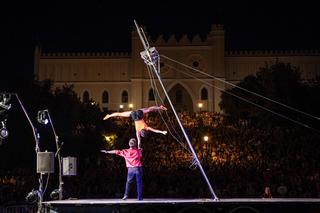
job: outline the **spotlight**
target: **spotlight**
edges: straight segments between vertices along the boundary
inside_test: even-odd
[[[3,127],[3,128],[0,129],[0,138],[3,139],[4,139],[8,137],[8,130],[7,129]]]
[[[40,196],[40,194],[38,190],[32,190],[32,191],[28,193],[28,194],[25,198],[26,202],[31,203],[33,203],[37,202]]]
[[[0,107],[4,108],[5,110],[9,110],[11,108],[11,104],[8,104],[8,102],[9,102],[11,98],[11,94],[5,93],[1,93],[0,96]]]
[[[48,124],[49,120],[47,114],[46,115],[46,110],[40,110],[42,111],[38,111],[37,120],[39,123],[47,125],[45,124]]]
[[[50,198],[55,200],[59,199],[59,195],[60,191],[59,189],[57,189],[53,190],[50,194]]]
[[[9,133],[5,125],[5,122],[3,121],[1,122],[2,126],[0,129],[0,139],[3,139],[7,138]]]

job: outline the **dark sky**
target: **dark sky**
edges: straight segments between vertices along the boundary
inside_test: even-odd
[[[40,43],[45,51],[100,51],[104,52],[121,50],[130,51],[130,34],[134,25],[132,20],[136,19],[138,23],[146,26],[148,31],[153,38],[161,33],[167,36],[172,33],[179,35],[185,33],[191,36],[198,33],[203,37],[209,32],[212,23],[224,23],[226,31],[226,49],[320,49],[320,14],[315,3],[306,3],[302,0],[299,4],[292,1],[209,1],[162,1],[131,1],[89,0],[84,2],[67,0],[63,1],[12,1],[9,5],[1,4],[1,58],[3,63],[1,67],[1,80],[29,76],[33,69],[33,50],[36,43]]]

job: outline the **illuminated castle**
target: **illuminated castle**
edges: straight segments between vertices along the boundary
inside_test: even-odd
[[[225,33],[222,25],[212,25],[211,30],[204,40],[197,35],[190,39],[184,34],[178,41],[174,34],[166,40],[160,35],[156,40],[151,42],[151,46],[155,46],[159,53],[185,64],[200,70],[224,81],[215,81],[206,77],[200,76],[196,79],[179,72],[171,66],[161,63],[161,77],[171,99],[177,110],[199,111],[199,102],[202,110],[219,112],[220,92],[217,87],[225,89],[226,85],[221,82],[226,81],[233,83],[240,82],[246,75],[254,73],[267,62],[273,61],[277,59],[301,68],[303,79],[311,79],[320,75],[320,51],[225,51]],[[37,47],[35,57],[35,74],[39,80],[51,79],[56,87],[60,87],[66,84],[73,84],[76,92],[83,101],[94,100],[103,109],[118,110],[120,106],[124,110],[135,109],[156,104],[154,98],[145,62],[139,57],[143,47],[136,31],[132,33],[131,53],[49,53],[44,53]],[[202,78],[216,87],[212,87],[198,80]],[[164,94],[160,93],[160,97],[164,98]]]

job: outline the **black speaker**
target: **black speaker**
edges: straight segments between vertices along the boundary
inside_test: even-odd
[[[54,173],[54,153],[52,152],[38,152],[37,155],[37,173]]]

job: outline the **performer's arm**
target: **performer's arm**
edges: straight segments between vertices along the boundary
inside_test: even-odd
[[[101,152],[108,154],[115,154],[119,151],[117,150],[108,150],[110,151],[105,150],[101,150]]]
[[[165,106],[161,105],[159,106],[153,106],[146,108],[140,109],[145,113],[147,113],[152,111],[161,110],[167,110],[167,108]]]
[[[140,131],[136,131],[137,142],[138,148],[139,150],[141,147],[141,140]]]
[[[103,120],[106,120],[111,117],[118,117],[116,116],[123,117],[130,117],[130,113],[133,111],[127,111],[123,112],[115,112],[111,114],[107,114],[104,118]]]

